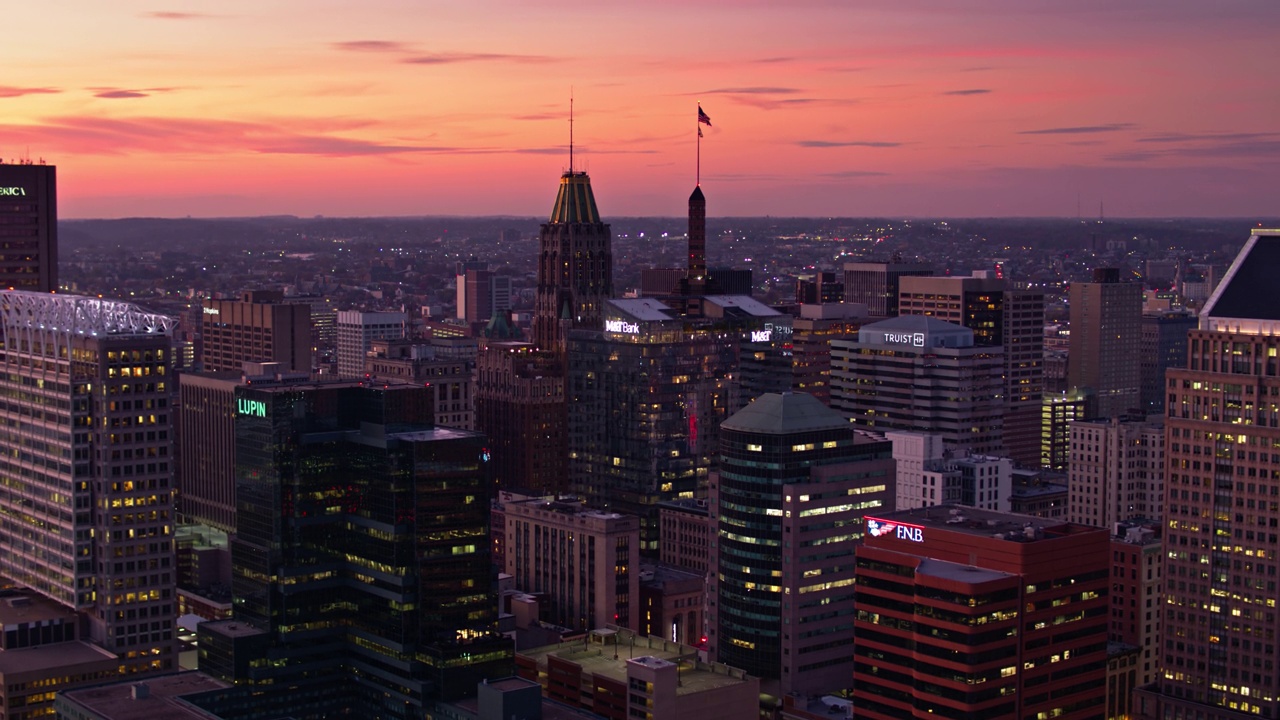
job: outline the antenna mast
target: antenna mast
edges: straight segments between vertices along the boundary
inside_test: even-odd
[[[571,87],[570,109],[569,126],[570,133],[569,152],[569,158],[570,162],[569,167],[569,172],[571,176],[574,170],[573,159],[573,92]]]

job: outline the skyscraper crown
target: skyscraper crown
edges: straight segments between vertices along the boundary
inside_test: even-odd
[[[577,224],[597,224],[601,222],[588,175],[584,172],[575,172],[571,170],[562,175],[560,186],[550,217],[550,223]]]

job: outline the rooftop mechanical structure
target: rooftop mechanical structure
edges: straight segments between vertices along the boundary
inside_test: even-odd
[[[169,335],[177,322],[173,317],[149,313],[130,303],[83,296],[63,295],[26,291],[9,290],[0,292],[0,318],[5,328],[16,329],[44,330],[93,336],[108,335]]]

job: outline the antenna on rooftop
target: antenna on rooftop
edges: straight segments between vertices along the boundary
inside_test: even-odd
[[[571,176],[574,170],[573,157],[573,125],[574,121],[573,114],[573,90],[571,86],[570,108],[569,125],[569,172]]]

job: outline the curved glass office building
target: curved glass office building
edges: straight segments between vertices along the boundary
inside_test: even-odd
[[[711,488],[711,500],[719,519],[715,552],[716,604],[713,609],[712,640],[717,660],[763,678],[780,678],[785,692],[800,689],[802,673],[821,671],[842,661],[840,646],[851,642],[852,617],[835,611],[852,607],[852,545],[861,535],[862,513],[891,502],[893,479],[890,444],[857,436],[847,420],[808,394],[765,394],[720,425],[721,466]]]

